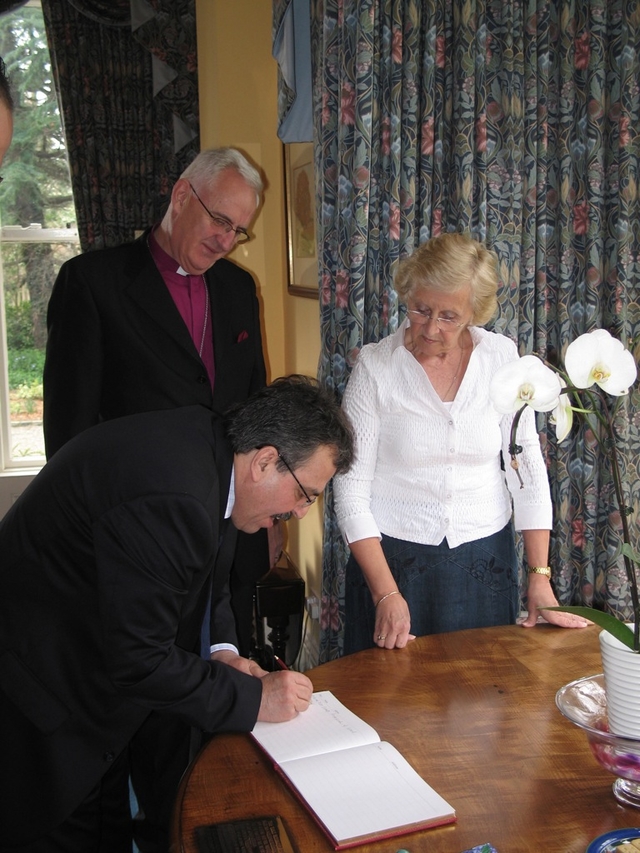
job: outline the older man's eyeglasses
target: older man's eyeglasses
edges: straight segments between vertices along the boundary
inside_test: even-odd
[[[437,328],[443,331],[452,330],[465,324],[459,321],[457,317],[451,317],[441,316],[433,317],[432,312],[428,309],[407,309],[407,313],[413,322],[419,324],[425,324],[432,320],[436,323]]]
[[[317,496],[310,497],[306,490],[299,480],[290,466],[284,457],[279,453],[279,457],[282,462],[297,484],[301,491],[304,496],[307,505],[309,506],[315,503]]]
[[[219,233],[224,233],[229,234],[232,230],[235,234],[235,240],[236,244],[242,244],[250,241],[250,235],[245,229],[238,227],[234,227],[231,222],[225,218],[211,212],[204,203],[191,183],[189,185],[195,196],[208,215],[212,223]]]

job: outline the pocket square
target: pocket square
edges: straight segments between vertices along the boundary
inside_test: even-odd
[[[239,334],[237,338],[237,343],[240,343],[249,338],[248,332],[246,330],[242,330]]]

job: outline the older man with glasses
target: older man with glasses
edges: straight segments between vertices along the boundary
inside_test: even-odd
[[[202,151],[174,184],[168,209],[162,220],[129,244],[79,255],[62,266],[52,292],[48,310],[48,338],[44,377],[44,428],[46,452],[49,458],[75,435],[100,422],[142,412],[200,405],[220,414],[265,386],[266,379],[256,287],[251,275],[226,258],[236,244],[247,241],[261,201],[263,183],[259,172],[234,147]],[[273,528],[268,545],[266,532],[240,534],[231,576],[231,605],[236,616],[239,652],[248,657],[251,647],[253,591],[256,580],[267,572],[281,551],[281,538]],[[179,753],[163,725],[157,746],[141,749],[133,759],[155,789],[161,749],[165,749],[168,765]],[[145,783],[133,767],[136,792],[145,800]],[[139,840],[143,851],[160,849]],[[185,766],[178,760],[174,777]],[[158,814],[159,821],[166,822],[169,814]]]

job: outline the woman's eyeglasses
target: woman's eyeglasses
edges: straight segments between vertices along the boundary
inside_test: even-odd
[[[414,323],[425,324],[433,320],[438,328],[445,331],[454,329],[464,325],[464,323],[459,321],[455,318],[444,317],[442,316],[433,317],[430,309],[407,309],[407,313]]]

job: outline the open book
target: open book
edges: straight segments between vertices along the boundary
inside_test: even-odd
[[[291,721],[275,724],[258,722],[251,734],[270,757],[330,838],[336,850],[455,821],[455,810],[424,781],[392,745],[381,741],[374,729],[350,711],[328,691],[313,693],[311,707]]]

